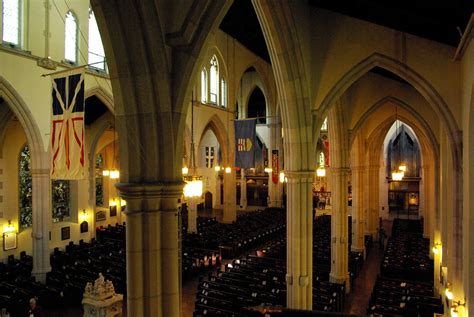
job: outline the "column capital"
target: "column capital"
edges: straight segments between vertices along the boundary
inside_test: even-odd
[[[332,167],[330,168],[331,174],[335,175],[339,175],[344,176],[348,175],[351,169],[348,167]]]
[[[44,177],[48,176],[49,178],[50,173],[50,169],[48,168],[33,168],[29,171],[31,171],[32,177]]]

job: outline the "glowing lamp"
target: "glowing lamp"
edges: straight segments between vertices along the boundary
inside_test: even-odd
[[[214,168],[215,171],[218,172],[222,169],[221,168],[219,165],[216,165]]]
[[[187,180],[183,190],[184,194],[184,196],[188,198],[195,197],[200,197],[202,194],[203,183],[201,178],[199,177],[192,177]]]
[[[225,169],[225,173],[229,174],[230,172],[231,174],[231,167],[226,167]]]
[[[399,166],[399,170],[402,172],[406,172],[407,168],[406,165],[402,164]]]
[[[126,201],[122,199],[120,201],[120,206],[125,206],[126,205]]]
[[[403,178],[404,177],[404,173],[402,172],[395,171],[393,172],[392,173],[392,180],[395,181],[401,181]]]
[[[10,233],[15,231],[15,227],[11,222],[11,220],[8,220],[8,224],[4,226],[4,233]]]
[[[436,255],[438,255],[440,252],[441,244],[439,243],[435,243],[435,244],[432,249],[433,253]]]
[[[271,173],[272,172],[272,168],[270,167],[265,167],[264,171],[267,173]]]
[[[103,170],[102,173],[103,176],[109,176],[110,174],[110,170]]]
[[[326,171],[324,167],[320,166],[316,171],[316,175],[319,177],[325,177],[326,175]]]
[[[182,169],[182,173],[183,175],[187,175],[189,171],[188,167],[183,167]]]
[[[85,209],[83,209],[82,214],[81,212],[79,216],[81,221],[86,221],[88,216],[88,215]]]
[[[280,183],[284,183],[285,181],[285,175],[283,171],[279,173],[279,179]]]
[[[111,170],[110,173],[110,179],[118,179],[120,175],[119,171],[117,170]]]
[[[452,307],[451,310],[451,317],[459,317],[458,310],[457,312],[457,307]]]
[[[452,300],[453,298],[453,294],[450,288],[451,287],[447,287],[445,291],[445,294],[448,299],[448,300]]]

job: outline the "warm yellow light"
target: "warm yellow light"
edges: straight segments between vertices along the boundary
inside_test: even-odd
[[[111,170],[110,173],[110,179],[118,179],[120,175],[119,171],[117,170]]]
[[[459,317],[459,315],[457,311],[457,307],[452,307],[451,310],[451,317]]]
[[[435,243],[435,244],[432,249],[433,253],[436,255],[438,255],[440,253],[441,249],[441,243]]]
[[[445,291],[445,294],[448,299],[448,300],[452,300],[453,298],[453,294],[450,288],[448,286]]]
[[[115,199],[113,199],[109,201],[109,206],[117,206],[117,203]]]
[[[439,255],[439,251],[437,247],[435,245],[432,249],[433,253],[437,255],[438,253]]]
[[[122,199],[120,201],[120,206],[125,206],[126,205],[126,201]]]
[[[265,167],[264,171],[267,173],[271,173],[272,172],[272,168],[270,167]]]
[[[182,173],[183,175],[187,175],[189,171],[188,167],[183,167],[182,169]]]
[[[4,233],[8,233],[13,232],[15,231],[15,227],[11,222],[11,220],[8,220],[8,224],[4,226]]]
[[[231,173],[231,167],[226,167],[225,169],[225,173]]]
[[[401,181],[403,179],[404,175],[404,173],[402,172],[398,172],[394,171],[393,173],[392,171],[392,180],[395,181]]]
[[[316,171],[316,175],[319,177],[325,177],[326,175],[326,171],[324,167],[322,166],[320,166]]]
[[[403,172],[406,172],[407,168],[406,165],[402,164],[399,166],[399,170]]]
[[[283,171],[279,173],[279,179],[280,183],[284,183],[285,181],[285,175]]]
[[[110,171],[108,170],[103,170],[102,175],[105,176],[109,176],[110,175]]]
[[[84,208],[81,214],[80,212],[79,218],[80,216],[81,221],[86,221],[88,217],[88,214]]]
[[[218,172],[222,169],[221,168],[219,165],[216,165],[214,168],[215,171]]]
[[[185,198],[186,197],[199,197],[202,195],[202,191],[203,183],[201,179],[191,179],[193,180],[186,181],[186,184],[183,189]]]

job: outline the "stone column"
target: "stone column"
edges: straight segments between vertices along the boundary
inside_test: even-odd
[[[188,199],[188,228],[187,232],[190,233],[196,233],[197,231],[197,198],[195,197],[191,197],[189,198]]]
[[[346,292],[350,292],[350,286],[348,268],[348,214],[347,210],[348,192],[348,177],[349,169],[344,167],[339,168],[331,168],[332,178],[332,202],[333,206],[331,220],[331,265],[330,282],[337,283],[344,283],[346,287]]]
[[[216,209],[220,209],[222,208],[221,199],[221,187],[222,183],[221,178],[218,171],[217,173],[216,171],[216,184],[215,199],[213,208]]]
[[[379,165],[369,165],[367,171],[367,183],[366,200],[368,204],[366,219],[367,226],[366,227],[366,235],[371,235],[375,240],[379,221],[379,198],[378,194],[379,186]]]
[[[33,268],[32,273],[36,280],[44,283],[46,280],[46,273],[51,270],[50,262],[49,239],[49,233],[52,216],[51,207],[51,187],[49,169],[32,169],[32,207],[33,219],[32,236],[33,248],[32,252],[33,258]]]
[[[240,208],[244,210],[247,208],[247,186],[245,174],[245,169],[243,168],[242,167],[241,171],[240,190],[241,188],[240,201]]]
[[[158,183],[153,184],[147,183],[119,183],[115,185],[120,192],[120,196],[127,201],[127,208],[125,214],[127,219],[126,234],[128,238],[126,242],[127,272],[127,316],[136,316],[180,317],[180,277],[178,219],[178,199],[182,196],[183,182],[177,182],[164,184]]]
[[[364,167],[360,166],[352,167],[352,240],[351,251],[356,252],[363,252],[365,255],[365,246],[364,242],[365,234],[365,225],[363,199],[363,193]]]
[[[223,223],[230,223],[236,221],[236,185],[235,172],[235,168],[232,168],[230,173],[226,173],[224,170],[224,200]]]
[[[312,287],[313,249],[313,236],[312,185],[313,171],[286,171],[285,175],[288,179],[287,186],[287,270],[286,278],[287,286],[287,308],[298,309],[312,310]]]

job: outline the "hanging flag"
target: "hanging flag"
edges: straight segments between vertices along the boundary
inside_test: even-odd
[[[278,154],[278,150],[272,150],[272,181],[274,184],[278,184],[279,178],[279,169]]]
[[[235,166],[243,168],[251,168],[255,167],[255,162],[256,124],[256,120],[234,120],[235,136],[236,149],[235,154]]]
[[[66,73],[62,73],[52,77],[52,91],[51,146],[51,179],[85,179],[85,173],[84,134],[84,69],[80,68]]]

